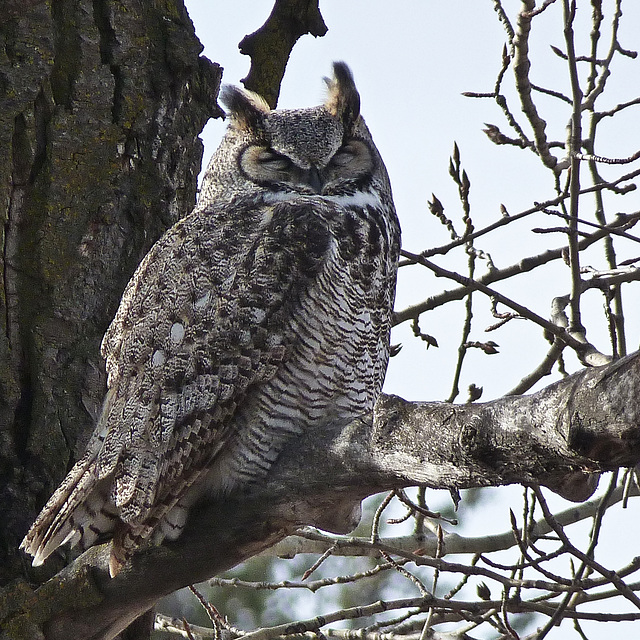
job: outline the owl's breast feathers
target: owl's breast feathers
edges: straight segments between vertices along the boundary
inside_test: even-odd
[[[39,564],[64,541],[79,542],[84,549],[111,532],[114,537],[111,572],[115,574],[130,555],[154,530],[183,526],[185,518],[170,519],[191,486],[212,469],[229,448],[241,448],[243,425],[248,424],[247,407],[256,406],[259,438],[266,438],[286,420],[308,422],[317,417],[321,393],[347,415],[369,410],[380,389],[388,355],[389,316],[393,300],[398,249],[397,229],[370,207],[346,208],[321,198],[302,198],[258,206],[242,198],[212,209],[197,209],[167,232],[143,260],[126,289],[118,311],[103,340],[102,353],[106,360],[109,388],[98,424],[85,454],[46,505],[21,545]],[[351,363],[341,362],[339,344],[352,343]],[[298,405],[294,412],[276,405],[279,395]],[[250,445],[267,453],[255,455],[271,459],[265,442]],[[264,414],[278,414],[280,422],[271,422],[257,410],[261,406]],[[302,382],[297,392],[289,389],[298,373]],[[357,368],[366,365],[371,371],[359,380]],[[322,372],[313,381],[314,367]]]

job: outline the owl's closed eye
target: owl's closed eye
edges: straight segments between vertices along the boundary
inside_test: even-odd
[[[370,175],[374,167],[374,159],[368,144],[361,139],[349,139],[319,166],[308,163],[308,166],[301,166],[300,161],[265,145],[250,145],[241,153],[239,163],[240,169],[249,180],[268,187],[285,187],[305,193],[330,193],[342,184],[357,181]]]

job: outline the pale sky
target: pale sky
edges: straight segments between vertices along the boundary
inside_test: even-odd
[[[462,228],[456,188],[447,173],[454,142],[459,144],[463,165],[471,180],[472,217],[477,230],[499,218],[501,202],[512,215],[554,195],[553,181],[532,153],[491,143],[482,131],[485,122],[498,125],[505,134],[513,136],[500,110],[492,100],[474,100],[461,96],[462,91],[491,92],[499,69],[505,35],[489,0],[321,0],[320,7],[329,31],[323,38],[303,37],[294,48],[283,83],[279,106],[290,108],[318,105],[324,98],[323,76],[330,74],[333,60],[345,60],[352,68],[362,99],[362,111],[389,171],[403,234],[403,246],[412,253],[448,242],[447,231],[428,213],[426,202],[435,192],[460,232]],[[391,361],[384,391],[417,400],[442,400],[448,397],[462,328],[462,302],[422,315],[421,330],[436,337],[441,348],[426,350],[406,325],[394,329],[391,343],[403,343],[402,353]],[[470,340],[498,342],[501,353],[490,357],[473,350],[467,357],[458,401],[465,402],[469,383],[484,387],[484,401],[502,395],[539,363],[548,347],[539,328],[518,319],[496,332],[484,333],[484,329],[495,322],[483,295],[474,297],[474,327]],[[187,0],[187,6],[208,57],[224,66],[224,82],[238,85],[249,69],[249,58],[238,53],[237,42],[263,24],[272,7],[272,0],[237,0],[225,3],[208,0]],[[501,233],[478,240],[477,247],[489,252],[498,269],[566,241],[561,235],[534,235],[529,228],[562,226],[559,220],[539,216]],[[564,49],[559,2],[538,19],[531,81],[559,91],[568,92],[567,66],[549,50],[549,43]],[[495,287],[547,319],[553,298],[570,292],[570,276],[566,266],[555,264],[532,276],[523,276]],[[640,150],[639,106],[619,118],[607,122],[606,137],[600,139],[599,155],[626,157]],[[415,267],[400,271],[396,306],[399,310],[446,289],[455,288],[454,283],[437,279],[424,269]],[[637,97],[640,84],[640,60],[619,59],[601,109]],[[588,337],[603,353],[610,351],[600,295],[593,292],[584,297]],[[550,139],[565,140],[570,107],[545,97],[537,99],[541,115],[546,121]],[[625,288],[629,350],[637,349],[640,341],[640,283],[633,283]],[[640,48],[640,1],[625,0],[621,32],[623,47]],[[496,509],[485,509],[485,522],[498,532],[508,528],[506,509],[498,498],[519,495],[519,488],[496,490]],[[609,532],[612,551],[629,546],[630,528],[638,519],[632,508],[621,514],[616,530]],[[588,53],[590,2],[579,0],[579,18],[576,31],[581,54]],[[216,120],[204,129],[205,164],[217,145],[226,125]],[[640,194],[635,192],[618,201],[607,212],[610,219],[617,210],[632,212],[640,210]],[[465,257],[459,250],[456,257],[436,260],[446,268],[464,271]],[[640,245],[620,243],[621,258],[640,256]],[[601,251],[593,251],[586,257],[594,268],[606,268]],[[608,43],[611,0],[605,0],[606,17],[602,40]],[[599,625],[591,638],[611,637],[610,625]],[[616,637],[633,637],[631,626],[615,625]],[[592,220],[592,202],[584,198],[581,214]],[[521,4],[515,0],[503,0],[511,15]],[[517,101],[506,80],[505,91],[515,111]],[[581,368],[575,358],[566,357],[571,371]],[[479,274],[485,271],[485,263],[477,262]],[[566,637],[560,630],[552,639]],[[603,175],[614,175],[604,166]]]

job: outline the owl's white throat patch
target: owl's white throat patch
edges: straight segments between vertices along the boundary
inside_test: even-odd
[[[330,202],[340,207],[358,207],[362,208],[369,207],[379,208],[382,204],[379,194],[373,191],[357,191],[351,194],[311,194],[307,195],[291,191],[280,191],[276,192],[270,192],[265,195],[265,201],[269,204],[274,204],[293,200],[298,201],[306,199],[310,199],[317,202],[318,200]]]
[[[369,207],[379,208],[381,204],[380,194],[372,191],[358,191],[351,194],[329,195],[323,197],[337,205],[343,207],[353,206],[362,208]]]

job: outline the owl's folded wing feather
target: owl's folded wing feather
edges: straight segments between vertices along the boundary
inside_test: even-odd
[[[119,309],[103,341],[102,352],[107,365],[109,391],[99,421],[87,451],[54,494],[21,544],[38,565],[62,543],[70,541],[86,548],[116,527],[116,543],[129,549],[115,549],[115,572],[135,547],[152,532],[227,441],[231,416],[253,386],[270,379],[287,356],[286,321],[322,266],[330,249],[331,236],[318,206],[284,203],[254,207],[238,202],[212,211],[197,210],[170,229],[149,252],[128,284]],[[243,224],[230,224],[238,215],[245,217]]]

